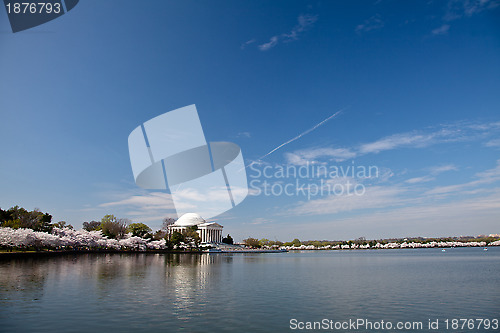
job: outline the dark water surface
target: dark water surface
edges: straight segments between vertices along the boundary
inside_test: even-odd
[[[0,260],[0,332],[290,332],[290,320],[294,318],[301,322],[327,320],[340,321],[362,318],[371,321],[422,321],[426,332],[429,319],[439,319],[441,333],[445,319],[462,318],[500,318],[500,248],[454,248],[443,252],[439,249],[344,251],[317,251],[259,254],[205,254],[201,255],[179,254],[101,254],[69,255],[46,258]],[[494,330],[474,329],[457,332],[498,331]]]

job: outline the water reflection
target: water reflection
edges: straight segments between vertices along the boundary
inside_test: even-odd
[[[396,319],[426,319],[431,315],[441,318],[459,316],[491,317],[499,313],[500,248],[483,253],[470,249],[460,249],[445,256],[440,252],[400,250],[389,250],[365,252],[318,252],[271,254],[94,254],[0,261],[0,332],[78,332],[101,331],[139,332],[184,330],[188,332],[285,331],[290,317],[313,320],[330,317],[339,320],[356,317]]]
[[[203,306],[207,302],[206,291],[214,292],[220,288],[219,279],[221,272],[219,266],[223,264],[230,264],[233,260],[232,256],[206,254],[167,254],[163,255],[127,254],[87,254],[85,255],[70,255],[59,257],[18,259],[0,262],[0,290],[2,295],[0,302],[5,303],[14,300],[18,302],[37,300],[42,300],[47,281],[74,288],[86,288],[88,297],[95,297],[96,301],[111,300],[121,296],[125,290],[139,303],[149,302],[159,305],[169,302],[173,309],[173,313],[180,319],[188,319],[192,313],[191,309],[195,304]]]
[[[218,266],[232,261],[232,256],[206,254],[200,255],[178,254],[171,254],[164,257],[166,272],[166,289],[174,292],[175,298],[173,302],[173,314],[182,320],[187,320],[193,315],[193,311],[189,310],[196,306],[204,307],[209,299],[205,295],[210,287],[210,291],[217,290],[221,287],[219,283],[220,270]]]
[[[6,262],[0,262],[0,304],[8,305],[8,301],[21,298],[26,301],[38,300],[42,298],[44,287],[50,268],[51,267],[46,265],[47,260],[43,258],[39,260],[33,259],[21,260],[17,259]]]
[[[18,299],[22,295],[24,299],[42,299],[45,284],[49,276],[58,280],[63,279],[89,279],[95,281],[98,286],[107,286],[115,280],[126,281],[133,283],[144,283],[153,273],[156,280],[159,276],[164,276],[164,283],[183,285],[182,280],[198,283],[202,289],[206,284],[204,280],[210,275],[210,265],[217,265],[223,261],[230,262],[231,258],[209,255],[171,254],[167,255],[121,254],[87,254],[89,255],[67,256],[61,257],[19,258],[6,261],[0,261],[0,288],[1,296],[0,301],[5,301],[14,298]],[[162,274],[157,274],[159,268]]]

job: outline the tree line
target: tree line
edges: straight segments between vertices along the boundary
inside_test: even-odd
[[[312,246],[319,248],[329,246],[348,246],[350,247],[354,245],[360,246],[364,246],[368,245],[373,248],[377,244],[383,244],[381,245],[392,243],[401,244],[407,242],[426,244],[434,242],[451,242],[455,241],[468,242],[483,242],[490,243],[500,239],[497,237],[482,235],[480,236],[443,237],[433,238],[416,237],[404,238],[377,239],[371,240],[367,240],[364,236],[353,240],[332,241],[326,240],[313,240],[301,241],[297,238],[288,242],[282,242],[278,240],[271,240],[264,238],[260,239],[249,237],[243,240],[242,243],[248,247],[257,248],[272,248],[289,247]]]
[[[112,214],[108,214],[98,221],[86,221],[82,223],[82,229],[86,231],[99,231],[105,236],[111,239],[121,240],[127,238],[128,236],[137,237],[154,241],[165,240],[167,248],[173,248],[180,245],[186,245],[190,248],[198,248],[200,244],[201,240],[197,230],[197,226],[190,227],[182,232],[175,231],[171,234],[168,233],[168,226],[175,223],[176,219],[168,217],[164,219],[161,229],[154,232],[148,225],[140,222],[134,222],[125,218],[118,218]],[[6,227],[14,229],[29,229],[42,232],[51,233],[55,227],[61,229],[68,228],[72,230],[75,228],[64,221],[53,223],[51,214],[42,212],[37,208],[31,211],[18,206],[14,206],[6,210],[0,209],[0,227]],[[233,245],[233,238],[228,234],[221,242]]]

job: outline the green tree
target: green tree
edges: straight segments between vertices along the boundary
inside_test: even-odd
[[[174,231],[170,237],[170,241],[172,245],[179,245],[184,242],[185,242],[185,238],[183,234],[177,231]]]
[[[111,238],[120,239],[124,237],[126,233],[127,229],[128,219],[118,219],[113,215],[105,215],[101,221],[100,229],[104,235]]]
[[[101,222],[95,221],[92,221],[88,222],[83,222],[83,229],[87,231],[91,231],[100,230]]]
[[[254,248],[260,248],[260,243],[258,239],[249,237],[249,238],[243,240],[243,243],[247,246]]]
[[[132,233],[133,236],[144,238],[148,236],[152,237],[151,233],[152,231],[150,227],[143,223],[130,223],[127,228],[127,232]]]
[[[234,244],[234,241],[232,237],[228,234],[227,237],[226,237],[222,239],[222,243],[228,244],[230,245]]]
[[[5,211],[0,208],[0,225],[1,227],[2,223],[8,221],[12,219],[9,211]]]
[[[264,238],[260,240],[259,239],[259,243],[260,247],[267,246],[268,246],[270,245],[270,241],[268,239]]]
[[[53,224],[54,227],[61,228],[61,229],[65,228],[74,229],[72,225],[71,224],[67,224],[67,222],[65,221],[60,221],[58,222]]]
[[[52,215],[35,210],[31,212],[30,213],[32,217],[33,221],[35,221],[34,226],[31,228],[36,231],[51,232],[53,228],[53,224],[51,223],[52,217]]]
[[[14,219],[16,220],[11,220],[3,221],[1,225],[3,227],[9,227],[13,229],[16,229],[21,228],[21,221],[18,219]]]
[[[274,241],[270,241],[269,245],[273,247],[280,247],[284,245],[283,242],[276,240]]]
[[[0,221],[2,226],[13,225],[19,228],[29,228],[37,231],[50,232],[54,226],[51,223],[52,215],[46,213],[42,213],[39,209],[35,208],[33,211],[29,211],[23,208],[18,206],[14,206],[7,210],[2,212],[1,214],[4,221]],[[14,222],[7,222],[12,221]]]
[[[311,244],[312,245],[317,248],[318,248],[322,247],[322,243],[319,241],[312,241]]]
[[[298,247],[302,245],[301,241],[300,240],[296,238],[296,239],[293,240],[292,243],[293,246]]]
[[[155,240],[167,239],[166,238],[167,234],[166,231],[165,231],[161,229],[162,230],[158,230],[153,234],[152,238]]]
[[[198,228],[195,224],[194,226],[188,227],[184,232],[185,242],[189,244],[191,247],[191,244],[194,244],[195,247],[198,248],[201,240],[199,235],[197,231],[199,229]]]

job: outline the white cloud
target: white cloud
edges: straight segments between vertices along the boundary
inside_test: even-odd
[[[494,183],[500,180],[500,160],[498,160],[496,167],[476,174],[475,177],[479,179],[465,183],[446,186],[440,186],[432,189],[426,192],[427,195],[455,194],[460,192],[465,189],[474,187],[480,185],[489,185]]]
[[[296,40],[298,39],[298,35],[314,24],[317,20],[318,19],[317,15],[300,15],[298,18],[298,24],[287,34],[282,34],[282,37],[285,38],[285,41],[290,40]]]
[[[483,180],[487,182],[496,181],[500,179],[500,159],[498,160],[497,161],[497,165],[495,168],[489,169],[483,172],[476,173],[476,177],[480,178],[480,180]]]
[[[449,171],[457,171],[458,169],[455,165],[451,164],[446,164],[448,165],[444,165],[434,166],[426,169],[430,171],[430,175],[429,175],[418,177],[407,179],[405,182],[409,184],[415,184],[428,182],[432,181],[436,179],[434,176],[436,176],[441,173]]]
[[[484,11],[496,8],[500,5],[500,0],[450,0],[447,5],[447,10],[443,20],[447,21],[451,21],[465,17],[469,17],[473,15],[478,14]]]
[[[157,226],[161,225],[162,219],[168,216],[175,217],[176,215],[175,207],[170,194],[162,192],[153,192],[149,193],[133,194],[120,195],[121,198],[116,200],[103,203],[98,206],[99,208],[109,210],[118,211],[120,215],[124,215],[134,220],[138,220],[142,222],[148,222],[153,221],[158,223],[154,224]]]
[[[433,30],[432,29],[432,34],[437,35],[443,35],[448,33],[450,26],[449,24],[443,24],[443,25]]]
[[[429,171],[432,173],[430,174],[436,175],[444,172],[451,171],[458,171],[458,169],[455,165],[451,164],[447,164],[447,165],[434,166],[434,167],[429,168]]]
[[[239,132],[237,135],[237,137],[251,138],[251,133],[249,132]]]
[[[305,202],[300,202],[298,206],[287,213],[293,216],[319,216],[312,220],[303,218],[301,224],[289,224],[286,232],[292,236],[299,235],[304,238],[309,237],[317,238],[316,230],[326,230],[322,237],[326,239],[346,239],[363,235],[372,238],[384,237],[472,235],[480,233],[488,233],[497,232],[500,209],[500,187],[484,187],[500,181],[500,159],[495,167],[475,174],[475,180],[466,183],[443,187],[437,187],[430,191],[417,193],[412,189],[399,186],[381,186],[367,187],[365,196],[331,196]],[[447,198],[451,194],[458,195],[452,202],[439,200]],[[353,234],[353,230],[362,231],[362,234]]]
[[[311,164],[315,163],[313,162],[315,161],[310,161],[306,159],[299,154],[295,153],[290,153],[286,152],[288,153],[284,153],[285,158],[287,163],[291,165],[301,166]]]
[[[374,208],[380,208],[398,205],[408,201],[402,197],[406,190],[405,188],[392,186],[375,186],[366,188],[366,192],[362,195],[351,194],[337,195],[332,194],[326,197],[307,201],[301,203],[289,212],[293,215],[312,215],[335,214],[342,212]]]
[[[377,14],[364,21],[364,23],[357,26],[356,26],[355,30],[357,33],[368,32],[374,30],[381,29],[384,25],[384,23],[381,18],[379,14]]]
[[[392,170],[388,168],[382,167],[379,168],[377,167],[379,171],[378,175],[373,176],[370,178],[378,180],[379,183],[382,183],[387,181],[394,176],[394,174]]]
[[[161,192],[154,192],[144,195],[133,195],[127,198],[121,200],[104,203],[99,205],[101,207],[126,206],[135,206],[140,207],[146,209],[156,209],[160,208],[165,209],[170,209],[174,208],[172,200],[170,194]]]
[[[202,190],[179,186],[175,189],[175,203],[174,198],[171,194],[163,192],[153,192],[121,196],[121,198],[114,201],[102,203],[98,207],[104,209],[118,211],[123,215],[124,213],[128,216],[141,221],[156,221],[158,225],[165,216],[175,217],[188,212],[195,212],[206,218],[212,217],[217,215],[222,211],[231,208],[230,198],[227,187],[212,187]],[[231,192],[234,198],[240,198],[245,197],[248,192],[247,188],[231,187]]]
[[[378,153],[385,150],[389,150],[405,146],[423,147],[431,143],[431,142],[435,136],[433,133],[429,134],[422,134],[407,133],[403,134],[398,134],[383,138],[374,142],[369,143],[361,145],[358,151],[363,154],[372,153]]]
[[[243,49],[244,49],[249,45],[254,43],[257,41],[254,39],[250,39],[252,40],[249,40],[241,44],[240,48]]]
[[[316,159],[321,157],[326,158],[339,162],[356,157],[356,153],[344,148],[314,148],[312,149],[307,149],[295,151],[292,153],[285,153],[285,157],[288,164],[297,165],[302,165],[320,163]]]
[[[287,210],[287,214],[296,215],[317,215],[336,214],[344,212],[352,212],[361,211],[367,209],[381,209],[411,204],[420,204],[444,198],[450,194],[454,194],[464,196],[473,196],[491,193],[492,189],[484,189],[483,185],[490,185],[500,181],[500,160],[498,160],[496,167],[480,172],[475,175],[477,179],[463,184],[459,184],[448,186],[440,186],[424,192],[414,190],[407,187],[390,185],[388,186],[365,186],[366,192],[362,195],[355,195],[352,190],[350,194],[344,193],[338,195],[334,194],[319,198],[301,202],[291,210]],[[430,176],[424,176],[406,180],[406,183],[413,184],[427,182],[435,179]],[[357,184],[355,180],[345,178],[352,184],[352,188]],[[450,166],[444,166],[440,169],[455,170]],[[336,183],[344,181],[343,180],[331,180]]]
[[[500,0],[449,0],[447,4],[446,11],[442,19],[443,23],[441,26],[431,31],[433,35],[442,35],[447,34],[450,28],[450,23],[456,20],[472,16],[495,8],[500,5]]]
[[[263,51],[267,51],[276,46],[280,42],[289,42],[294,41],[298,39],[301,33],[302,33],[314,25],[318,18],[318,15],[300,15],[297,20],[298,20],[298,24],[292,28],[290,32],[278,35],[272,36],[268,42],[258,45],[259,50]]]
[[[317,230],[323,230],[322,239],[348,239],[361,236],[365,236],[370,239],[394,237],[419,236],[446,236],[475,235],[479,233],[487,233],[498,232],[498,216],[500,216],[500,189],[498,188],[488,195],[447,203],[428,202],[409,207],[392,208],[387,210],[325,220],[320,222],[306,221],[298,225],[291,225],[287,227],[287,231],[291,236],[298,235],[306,239],[308,237],[317,238]]]
[[[258,217],[258,218],[253,219],[250,223],[250,224],[255,225],[265,224],[271,222],[272,222],[272,220],[265,218]]]
[[[308,163],[321,163],[320,158],[325,158],[339,162],[368,154],[374,154],[390,150],[401,148],[422,148],[441,143],[464,142],[468,141],[483,140],[493,135],[497,135],[500,129],[500,123],[496,122],[492,123],[460,123],[444,125],[436,129],[424,131],[422,130],[395,134],[381,138],[372,142],[364,143],[354,147],[327,147],[306,149],[285,153],[285,157],[288,163],[296,165],[305,165]],[[458,169],[452,165],[445,166],[439,166],[431,169],[431,173],[435,174],[446,171]],[[492,146],[499,142],[493,140],[485,145]]]
[[[421,183],[428,182],[434,180],[435,180],[435,178],[430,176],[424,176],[422,177],[417,177],[406,180],[405,182],[411,184]]]
[[[500,147],[500,139],[494,139],[492,140],[491,140],[485,143],[485,146],[488,147]]]
[[[259,45],[258,48],[262,51],[266,51],[272,48],[278,44],[278,36],[275,36],[271,37],[269,42]]]

